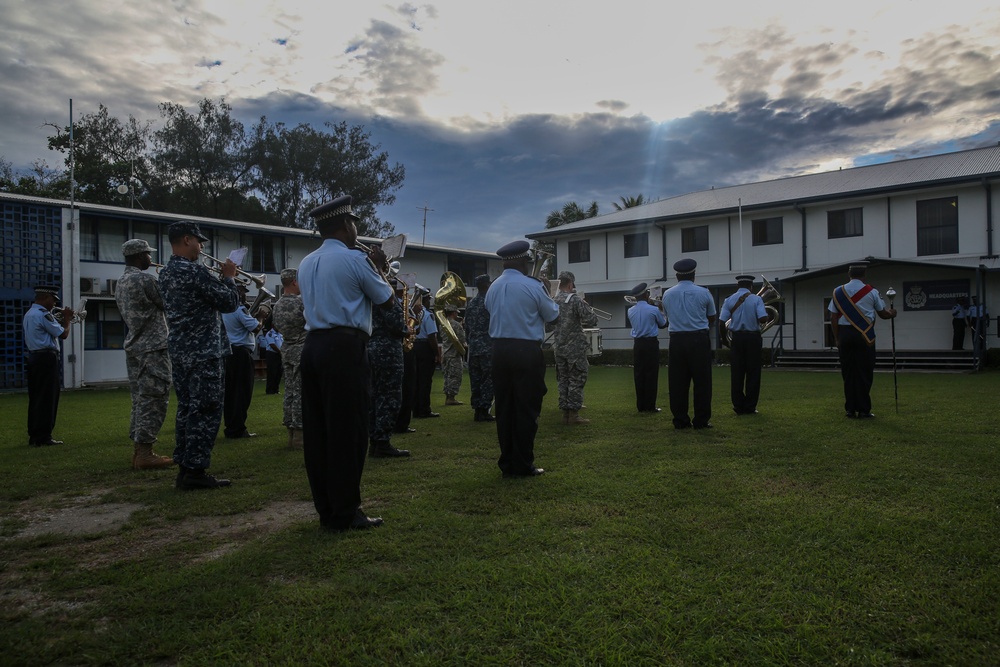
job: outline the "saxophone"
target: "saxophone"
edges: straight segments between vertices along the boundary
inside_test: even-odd
[[[402,299],[405,310],[404,314],[406,329],[406,333],[403,338],[402,345],[404,352],[408,352],[412,350],[417,332],[418,332],[420,324],[414,313],[413,308],[415,299],[419,298],[420,293],[418,289],[414,289],[414,293],[412,297],[407,296],[409,289],[406,283],[402,281],[403,287],[403,292]]]

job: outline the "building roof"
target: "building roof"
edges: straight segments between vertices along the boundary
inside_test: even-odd
[[[541,239],[602,229],[685,220],[693,218],[733,214],[740,210],[751,210],[804,204],[920,188],[1000,178],[1000,145],[989,147],[826,172],[694,192],[528,234],[528,238]]]
[[[190,220],[209,228],[220,228],[233,229],[245,232],[303,238],[317,238],[319,233],[314,230],[278,226],[189,215],[129,208],[76,201],[73,205],[79,210],[97,214],[102,213],[119,217],[143,218],[168,223],[181,220]],[[408,241],[407,248],[437,252],[461,254],[497,260],[495,252],[425,244],[414,245]],[[72,205],[68,200],[59,200],[4,192],[0,192],[0,199],[16,201],[42,206],[55,206],[68,208]],[[360,241],[369,245],[378,243],[383,239],[361,236]]]

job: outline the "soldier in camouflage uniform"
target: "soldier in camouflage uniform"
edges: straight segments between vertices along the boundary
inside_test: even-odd
[[[464,329],[457,319],[458,311],[457,306],[449,304],[444,309],[448,321],[455,335],[456,341],[446,334],[442,333],[442,369],[444,384],[443,388],[446,396],[445,406],[463,405],[456,397],[461,388],[463,371],[463,360],[466,344],[466,337]]]
[[[155,251],[144,239],[132,239],[123,244],[122,251],[125,258],[126,268],[116,287],[115,299],[128,330],[124,345],[132,401],[129,437],[134,443],[132,469],[153,469],[169,467],[175,464],[170,457],[158,455],[151,450],[166,416],[170,388],[171,366],[167,348],[167,328],[163,304],[156,277],[143,272],[152,264],[151,253]]]
[[[579,416],[579,411],[583,404],[584,388],[589,372],[589,364],[586,356],[590,346],[587,337],[582,330],[586,327],[594,327],[597,322],[597,317],[591,307],[575,294],[575,275],[568,270],[559,274],[559,291],[555,299],[560,311],[559,317],[552,327],[554,331],[553,342],[557,379],[559,391],[559,406],[563,413],[562,423],[567,424],[587,423],[590,421]]]
[[[374,308],[372,314],[372,332],[368,344],[372,389],[372,402],[369,425],[369,456],[374,458],[391,457],[405,457],[410,455],[410,451],[395,448],[390,441],[402,403],[403,361],[402,341],[407,332],[403,308],[398,300],[401,290],[395,280],[389,280],[397,295],[390,308]]]
[[[273,326],[283,337],[281,356],[285,386],[283,401],[283,423],[288,430],[288,448],[293,449],[302,449],[302,412],[300,359],[306,335],[304,310],[299,288],[296,269],[284,269],[280,275],[283,289],[281,298],[276,303],[272,312]]]
[[[236,266],[229,258],[221,267],[221,281],[198,261],[202,245],[207,239],[194,222],[182,221],[170,225],[168,232],[173,254],[168,264],[160,272],[159,283],[168,324],[168,346],[177,401],[174,460],[181,467],[175,483],[178,489],[216,488],[231,485],[229,480],[216,478],[206,472],[222,419],[223,401],[224,354],[229,353],[229,344],[220,314],[236,311],[241,295],[234,280]]]
[[[483,274],[476,278],[477,295],[467,304],[464,323],[468,345],[468,362],[471,390],[471,404],[475,412],[474,420],[478,422],[491,422],[495,420],[490,411],[494,397],[491,369],[492,363],[492,340],[489,334],[490,315],[485,306],[485,298],[491,283],[490,275]]]

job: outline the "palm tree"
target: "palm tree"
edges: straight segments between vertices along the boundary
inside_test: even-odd
[[[596,217],[598,212],[598,202],[594,201],[585,209],[575,202],[569,202],[560,209],[554,210],[547,216],[546,223],[547,229],[589,218]],[[544,261],[541,273],[543,277],[554,275],[556,270],[555,261],[555,243],[534,241],[533,251],[536,255],[539,253],[548,254],[549,258]]]
[[[620,196],[621,205],[613,201],[613,205],[617,211],[621,211],[625,209],[643,205],[645,202],[644,194],[640,194],[634,197],[632,196]]]

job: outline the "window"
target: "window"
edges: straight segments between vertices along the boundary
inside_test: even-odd
[[[242,245],[248,248],[247,257],[244,261],[244,270],[255,272],[278,273],[284,268],[284,238],[266,235],[248,234],[241,234]]]
[[[114,302],[97,302],[91,301],[88,305],[88,315],[84,323],[84,349],[91,350],[123,349],[126,327],[119,310]]]
[[[709,251],[709,242],[708,225],[695,227],[685,228],[681,229],[682,241],[682,252],[686,253],[688,252]]]
[[[831,211],[828,211],[828,238],[831,239],[863,236],[863,208],[855,208]]]
[[[159,224],[147,221],[132,220],[132,233],[131,238],[146,240],[152,248],[157,250],[157,253],[153,253],[152,258],[154,262],[161,263],[164,261],[158,258],[164,256],[164,249],[159,246]],[[170,252],[168,252],[166,256],[169,261]]]
[[[958,253],[958,227],[957,196],[936,199],[917,201],[917,256]]]
[[[644,257],[648,256],[648,233],[624,234],[624,258],[640,257]]]
[[[590,239],[582,239],[584,240],[570,241],[568,244],[568,263],[581,263],[590,261]]]
[[[454,255],[448,255],[447,260],[447,270],[457,274],[462,280],[467,288],[475,286],[475,278],[479,275],[486,274],[488,270],[486,258],[482,258]]]
[[[87,215],[81,215],[80,246],[81,260],[87,261],[110,262],[122,263],[124,261],[121,250],[122,245],[127,239],[128,224],[126,220],[99,217]]]
[[[752,220],[752,245],[755,246],[777,244],[783,243],[783,219],[780,217]]]

